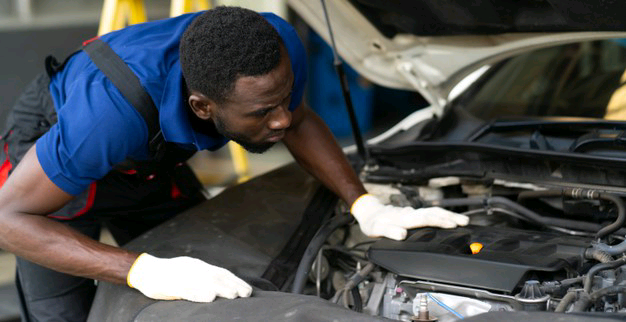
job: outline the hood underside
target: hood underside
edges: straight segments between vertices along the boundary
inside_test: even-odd
[[[626,18],[623,1],[609,0],[530,0],[503,1],[497,0],[349,0],[388,39],[400,33],[408,33],[423,36],[484,34],[493,34],[517,32],[601,31],[626,31]]]
[[[617,8],[623,5],[621,1],[587,1],[561,0],[495,1],[435,0],[403,1],[397,0],[333,0],[326,3],[339,55],[362,75],[373,82],[386,87],[418,91],[433,105],[435,114],[441,114],[450,99],[450,92],[464,78],[483,67],[529,50],[581,41],[614,38],[626,38],[626,14]],[[321,1],[299,0],[289,0],[289,5],[319,34],[329,43],[330,39]]]

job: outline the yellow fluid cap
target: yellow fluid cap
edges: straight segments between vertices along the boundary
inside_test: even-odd
[[[477,254],[482,250],[483,246],[484,245],[478,242],[473,242],[475,243],[471,243],[469,246],[471,250],[472,254]]]

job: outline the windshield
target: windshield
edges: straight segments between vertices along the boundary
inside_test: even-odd
[[[514,116],[560,116],[601,118],[609,120],[626,120],[626,44],[626,40],[607,40],[582,42],[537,50],[511,58],[497,65],[483,77],[472,98],[465,107],[471,114],[484,120]]]

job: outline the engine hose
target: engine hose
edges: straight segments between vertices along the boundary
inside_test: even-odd
[[[301,294],[306,283],[306,279],[308,278],[309,271],[319,251],[328,237],[337,229],[347,224],[353,220],[352,215],[339,215],[334,217],[321,227],[310,242],[305,251],[297,269],[292,288],[292,293]]]
[[[561,279],[560,284],[564,286],[569,286],[574,284],[583,282],[584,277],[583,276],[580,276],[576,277],[562,280]]]
[[[574,291],[570,291],[565,295],[555,309],[555,312],[565,312],[565,311],[569,305],[573,302],[576,297],[576,292]]]
[[[592,302],[591,299],[590,295],[586,293],[581,293],[579,298],[572,306],[572,312],[584,312],[588,309]]]
[[[626,240],[619,244],[611,246],[603,243],[597,243],[592,245],[594,248],[599,250],[605,252],[610,255],[616,255],[621,254],[626,252]]]
[[[593,248],[590,248],[585,250],[584,255],[585,259],[594,259],[601,263],[606,263],[610,262],[614,260],[610,254],[601,250]]]
[[[525,200],[546,197],[567,197],[577,199],[602,200],[613,202],[617,209],[617,217],[614,222],[598,230],[595,237],[599,239],[603,238],[621,229],[626,221],[626,206],[621,198],[612,194],[602,193],[596,190],[573,188],[566,188],[568,189],[556,190],[534,191],[527,191],[523,192],[518,195],[518,202],[522,204]]]
[[[603,228],[600,224],[566,219],[547,217],[542,216],[518,203],[503,197],[490,197],[488,198],[457,198],[437,200],[423,202],[428,206],[450,207],[461,206],[479,206],[488,207],[503,206],[515,211],[522,215],[531,222],[543,226],[553,226],[562,227],[575,230],[591,232],[596,232]],[[626,235],[626,229],[620,229],[617,233]]]
[[[615,285],[617,286],[612,286],[604,288],[598,290],[593,292],[590,296],[592,301],[595,301],[599,299],[604,296],[614,294],[626,292],[626,285]]]
[[[619,197],[612,195],[602,193],[604,194],[600,194],[600,199],[607,200],[612,202],[617,206],[618,216],[614,222],[606,226],[596,233],[596,239],[601,239],[613,233],[622,228],[626,219],[626,208],[622,199]]]
[[[591,293],[592,286],[594,277],[598,272],[609,269],[613,269],[626,264],[626,256],[617,260],[605,263],[597,264],[590,268],[585,278],[584,283],[584,290],[587,294]]]
[[[595,190],[584,189],[574,188],[568,188],[564,189],[557,189],[537,191],[527,191],[521,192],[518,196],[518,202],[523,203],[528,199],[532,199],[552,197],[568,197],[578,199],[598,199],[600,193]]]

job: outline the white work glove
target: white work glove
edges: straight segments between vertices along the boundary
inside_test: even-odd
[[[212,302],[216,296],[231,299],[251,296],[252,288],[245,282],[226,269],[211,265],[199,259],[188,257],[178,257],[169,259],[159,258],[143,253],[136,260],[129,271],[127,278],[127,284],[131,287],[137,289],[147,297],[158,300],[186,300],[194,302]]]
[[[358,222],[363,233],[369,237],[385,237],[396,240],[402,240],[406,238],[407,233],[407,229],[426,227],[453,228],[467,225],[469,221],[468,217],[463,215],[457,214],[439,207],[433,207],[416,209],[411,207],[397,207],[389,205],[383,205],[375,196],[368,194],[364,194],[355,201],[351,208],[351,212]]]

